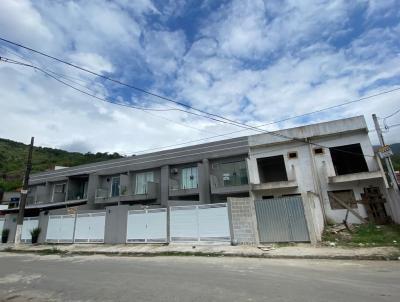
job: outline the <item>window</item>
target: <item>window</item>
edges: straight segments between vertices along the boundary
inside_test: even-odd
[[[64,183],[62,184],[55,184],[54,187],[54,193],[63,193],[65,192],[65,188],[66,184]]]
[[[337,191],[332,191],[328,192],[329,199],[330,205],[332,210],[339,209],[345,209],[334,197],[341,200],[352,208],[357,208],[357,204],[353,190],[335,190]]]
[[[110,191],[111,197],[114,197],[119,196],[120,184],[120,177],[118,176],[116,177],[112,177],[111,182],[111,193]]]
[[[324,152],[323,148],[315,148],[314,151],[315,156],[316,155],[323,154]]]
[[[289,152],[288,154],[288,158],[291,159],[296,159],[298,157],[297,152]]]
[[[135,193],[136,194],[147,194],[148,186],[148,182],[150,182],[154,181],[154,174],[151,170],[150,172],[145,172],[136,174]]]
[[[248,181],[246,163],[243,161],[236,161],[238,162],[222,163],[217,166],[216,172],[219,184],[225,186],[229,186],[244,185],[248,184]]]
[[[261,183],[273,182],[278,181],[288,181],[284,159],[283,154],[278,156],[269,157],[263,158],[258,158],[257,161],[258,168],[260,180]]]
[[[335,168],[336,175],[343,175],[347,174],[364,172],[368,172],[368,167],[364,156],[360,144],[353,144],[347,145],[334,147],[330,148],[330,152],[334,168]]]
[[[181,180],[181,189],[190,189],[197,188],[198,186],[198,172],[197,167],[192,167],[188,168],[184,168],[182,169]]]

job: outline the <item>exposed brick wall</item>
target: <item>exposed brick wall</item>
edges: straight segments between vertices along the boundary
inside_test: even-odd
[[[254,205],[254,201],[250,198],[229,198],[228,201],[230,209],[231,227],[233,236],[233,240],[240,244],[258,244],[258,237],[256,221]]]

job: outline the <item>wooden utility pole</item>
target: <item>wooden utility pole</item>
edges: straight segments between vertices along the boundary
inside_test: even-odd
[[[19,205],[19,210],[17,220],[17,225],[15,237],[15,243],[16,245],[20,244],[21,241],[22,229],[24,218],[24,214],[27,197],[28,192],[28,188],[29,178],[32,166],[32,156],[34,141],[34,137],[31,137],[31,141],[27,160],[26,167],[23,184],[23,187],[21,191],[21,199]]]
[[[398,192],[399,188],[396,177],[390,157],[385,156],[387,157],[384,158],[387,169],[393,189]],[[385,146],[383,135],[376,114],[373,114],[372,116],[375,126],[376,131],[378,135],[379,140],[381,147]]]

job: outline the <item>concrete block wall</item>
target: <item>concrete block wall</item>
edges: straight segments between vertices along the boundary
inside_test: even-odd
[[[255,245],[259,243],[259,239],[257,227],[257,223],[255,211],[254,202],[252,198],[228,198],[228,205],[230,217],[230,222],[232,241],[239,243],[237,244]]]

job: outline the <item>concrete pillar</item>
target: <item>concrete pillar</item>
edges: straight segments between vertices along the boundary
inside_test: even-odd
[[[122,244],[126,243],[127,223],[127,214],[130,206],[124,205],[120,205],[118,206],[111,206],[106,208],[106,212],[105,233],[104,242],[107,244]]]
[[[160,183],[161,187],[160,191],[161,193],[161,205],[166,206],[167,206],[169,197],[169,174],[170,174],[169,170],[170,170],[168,165],[166,165],[161,167],[161,175],[160,179],[161,179]]]
[[[44,243],[46,239],[48,223],[49,216],[44,214],[44,212],[41,212],[38,217],[39,218],[39,222],[38,226],[41,230],[41,231],[38,238],[38,243]]]
[[[199,187],[199,199],[201,203],[211,203],[210,182],[210,172],[209,163],[208,159],[203,159],[202,163],[199,163],[198,166]]]
[[[90,174],[89,177],[88,181],[87,196],[88,201],[87,202],[88,205],[94,205],[96,193],[97,187],[98,189],[99,176],[96,174]]]
[[[312,211],[310,198],[306,192],[302,192],[301,194],[303,205],[305,217],[309,234],[311,244],[316,246],[317,242],[317,235],[315,223],[315,218]]]

